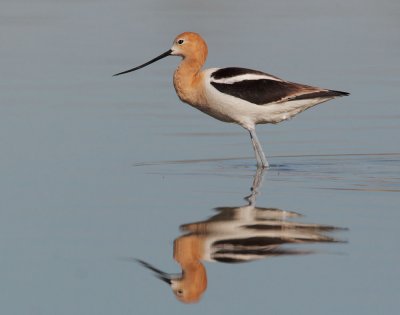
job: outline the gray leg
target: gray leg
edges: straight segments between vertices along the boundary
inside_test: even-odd
[[[254,149],[257,161],[257,165],[258,167],[267,168],[269,167],[269,165],[266,158],[261,146],[261,145],[256,134],[255,129],[250,129],[249,131],[253,147],[253,149]]]
[[[260,156],[259,156],[257,148],[255,142],[251,133],[250,131],[250,136],[253,148],[255,155],[255,156],[257,163],[258,168],[259,166],[263,164],[262,163]]]

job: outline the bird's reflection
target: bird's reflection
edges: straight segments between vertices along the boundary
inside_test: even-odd
[[[325,242],[329,243],[342,242],[326,234],[342,228],[327,225],[311,224],[296,222],[294,218],[300,218],[300,214],[275,208],[266,208],[256,207],[255,203],[263,178],[263,169],[258,169],[254,177],[251,194],[244,198],[249,202],[245,205],[237,207],[216,207],[217,214],[204,221],[184,224],[180,227],[184,234],[175,240],[173,254],[175,259],[179,264],[182,270],[181,274],[169,274],[162,271],[142,260],[136,260],[141,264],[154,272],[157,277],[170,285],[175,295],[180,302],[191,303],[198,302],[207,287],[207,275],[203,261],[231,263],[249,262],[254,260],[263,259],[273,256],[311,254],[311,250],[292,248],[284,245],[292,244]]]

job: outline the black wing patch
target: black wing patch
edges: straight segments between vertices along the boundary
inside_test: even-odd
[[[215,88],[222,93],[236,97],[257,105],[261,105],[298,100],[314,99],[317,98],[328,99],[339,96],[349,95],[349,93],[345,92],[331,90],[285,81],[276,77],[263,72],[249,69],[232,67],[215,70],[211,75],[211,79],[210,84]],[[245,79],[245,75],[255,75],[261,77],[257,78]]]
[[[260,105],[277,102],[292,95],[296,95],[299,91],[298,85],[283,81],[270,80],[266,79],[261,79],[257,80],[245,80],[231,84],[221,83],[210,81],[211,85],[221,92],[247,101],[254,104]]]

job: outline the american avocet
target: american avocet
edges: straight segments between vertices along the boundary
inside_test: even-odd
[[[275,76],[259,71],[235,67],[223,68],[212,68],[201,71],[207,57],[208,51],[207,44],[199,34],[191,32],[185,32],[176,37],[171,48],[159,56],[137,67],[115,74],[114,76],[120,75],[140,69],[170,55],[181,56],[182,60],[175,72],[173,78],[174,87],[179,98],[184,102],[217,119],[226,122],[239,124],[249,132],[256,158],[258,167],[268,168],[268,163],[255,131],[255,125],[270,123],[275,124],[288,119],[311,107],[339,96],[349,95],[349,93],[305,85],[286,81]]]
[[[173,253],[174,260],[181,266],[181,272],[173,274],[167,273],[142,260],[135,260],[145,267],[154,272],[155,276],[169,285],[178,300],[185,303],[194,303],[199,301],[206,290],[208,281],[206,267],[204,262],[242,263],[279,256],[294,255],[302,255],[315,253],[312,249],[296,248],[299,244],[330,243],[340,243],[345,242],[328,234],[332,232],[343,230],[343,228],[327,225],[305,223],[298,220],[302,215],[298,213],[274,208],[256,207],[256,197],[262,182],[264,169],[258,168],[254,178],[250,196],[245,197],[247,204],[235,207],[225,206],[214,208],[218,212],[207,220],[180,225],[182,235],[174,240]],[[285,245],[295,245],[289,248]]]

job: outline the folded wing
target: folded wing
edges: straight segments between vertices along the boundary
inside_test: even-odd
[[[220,92],[249,102],[258,105],[265,105],[273,103],[283,103],[296,100],[319,99],[330,99],[335,97],[348,95],[350,93],[331,90],[285,81],[277,77],[258,71],[248,69],[231,67],[216,70],[211,75],[210,84]]]

